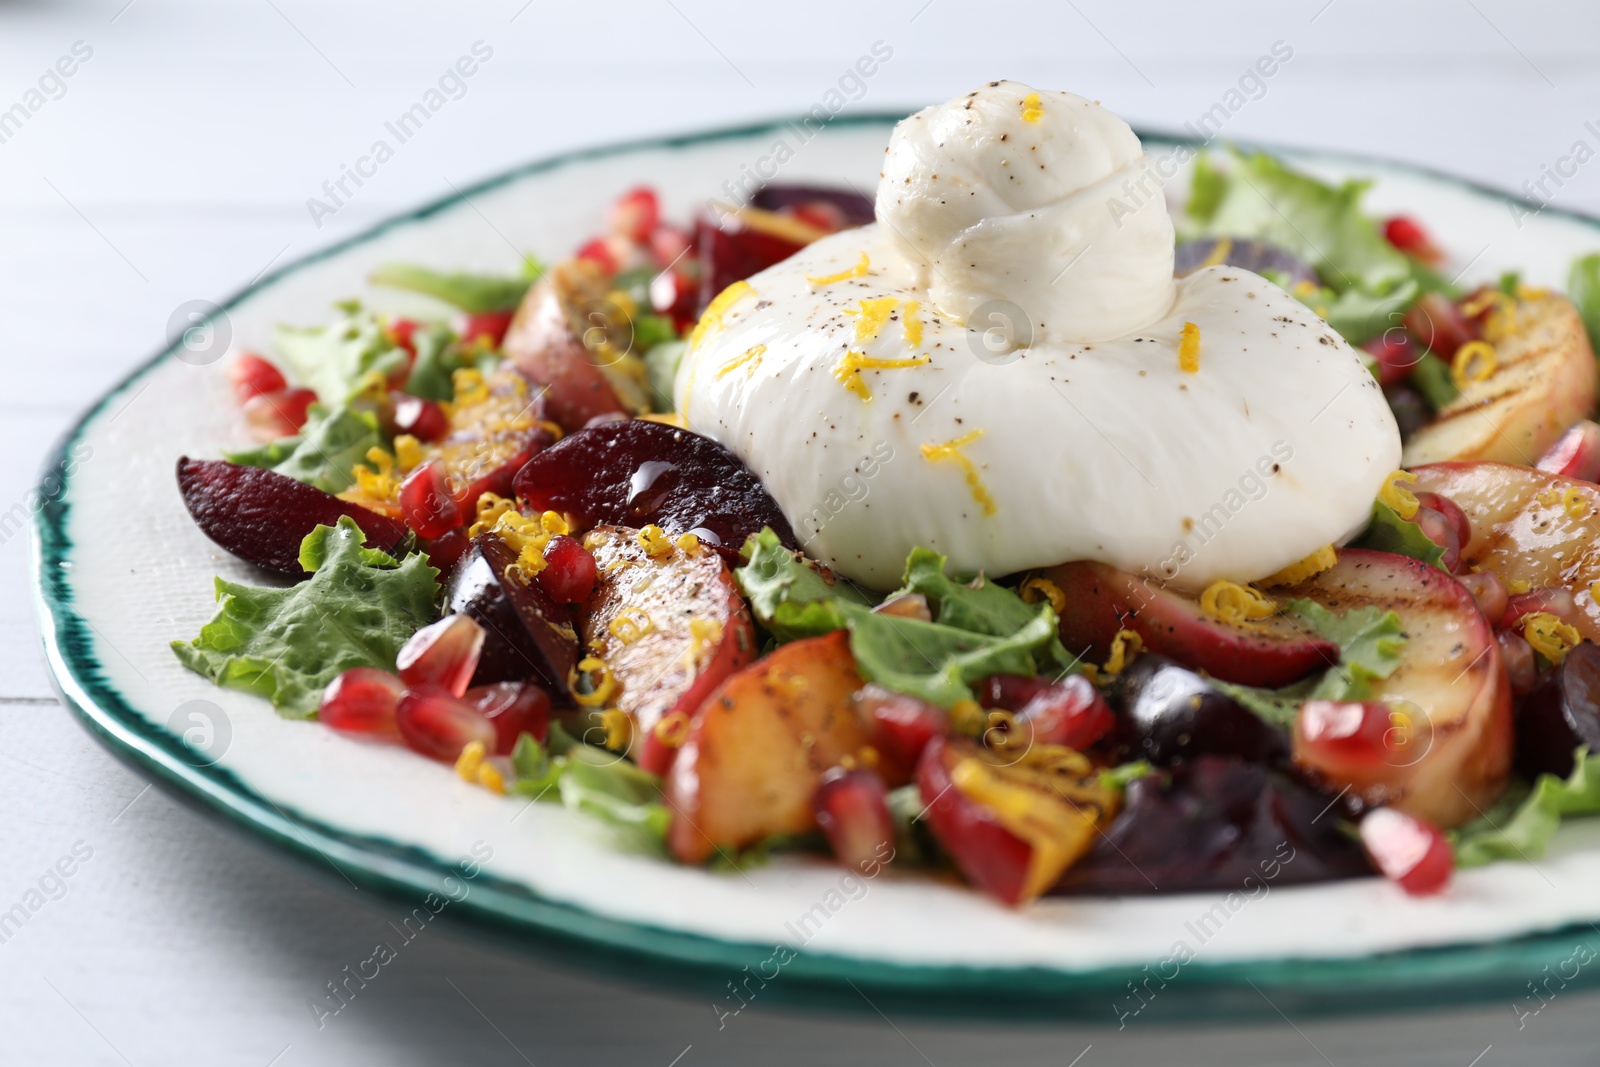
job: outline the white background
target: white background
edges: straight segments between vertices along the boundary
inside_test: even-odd
[[[177,305],[198,297],[219,300],[270,268],[409,206],[547,153],[667,132],[797,113],[818,102],[840,74],[879,39],[894,54],[851,107],[900,111],[954,95],[985,79],[1016,78],[1098,97],[1138,126],[1177,130],[1219,99],[1276,40],[1295,50],[1264,96],[1229,121],[1225,136],[1372,153],[1433,166],[1513,190],[1567,153],[1578,138],[1600,148],[1600,8],[1591,3],[1232,0],[1208,4],[817,1],[799,6],[697,1],[553,4],[550,0],[436,4],[308,0],[0,0],[0,110],[20,98],[78,40],[94,56],[0,149],[0,514],[23,499],[50,441],[105,388],[163,343]],[[115,763],[56,704],[39,654],[25,536],[0,542],[0,911],[78,841],[94,849],[66,892],[0,948],[0,1064],[997,1063],[995,1044],[1007,1032],[1018,1057],[1004,1063],[1592,1063],[1595,1000],[1566,992],[1520,1030],[1507,1001],[1452,1012],[1321,1023],[1267,1013],[1258,1025],[1194,1030],[1115,1026],[986,1033],[861,1013],[822,1018],[753,1008],[721,1034],[706,1024],[713,990],[616,988],[430,929],[380,980],[319,1032],[306,1005],[344,965],[365,958],[403,907],[327,889],[325,883],[188,813]],[[454,101],[321,229],[304,205],[477,40],[494,56]],[[1555,203],[1600,213],[1600,162],[1556,192]]]

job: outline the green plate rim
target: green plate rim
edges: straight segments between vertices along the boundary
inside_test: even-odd
[[[61,700],[97,740],[135,770],[198,810],[279,848],[333,884],[364,889],[416,906],[455,870],[421,849],[355,834],[286,811],[218,768],[195,762],[181,741],[137,713],[110,682],[92,651],[91,626],[74,609],[67,571],[72,545],[67,530],[71,474],[64,474],[57,494],[42,494],[33,523],[33,578],[48,666]],[[1182,967],[1185,980],[1159,986],[1148,1017],[1156,1023],[1201,1020],[1216,1022],[1293,1013],[1299,1016],[1427,1008],[1517,995],[1525,978],[1566,955],[1585,931],[1600,934],[1592,923],[1524,937],[1341,959],[1283,959],[1211,964],[1199,959]],[[1069,972],[1036,966],[992,968],[894,963],[801,951],[761,993],[762,1002],[859,1011],[881,1008],[944,1018],[1045,1021],[1117,1019],[1116,1003],[1131,1003],[1131,985],[1153,990],[1147,971],[1127,965]],[[546,899],[486,871],[471,880],[468,895],[448,909],[450,922],[504,945],[508,936],[537,948],[542,958],[650,989],[700,990],[712,1004],[724,1003],[724,985],[770,958],[774,946],[728,941],[619,920]],[[780,119],[559,153],[485,179],[464,190],[396,216],[282,266],[222,302],[222,311],[291,274],[481,194],[557,167],[644,150],[682,148],[782,131],[793,119]],[[1428,168],[1349,153],[1250,143],[1241,147],[1389,168],[1532,208],[1540,206],[1522,197]],[[45,475],[60,471],[71,449],[102,412],[172,355],[169,345],[137,367],[82,415],[47,456]],[[874,112],[839,116],[830,127],[892,126],[903,114]],[[1140,132],[1147,145],[1206,147],[1186,137]],[[1540,212],[1581,223],[1600,233],[1600,219],[1552,206]],[[1600,986],[1600,972],[1583,972],[1576,984]]]

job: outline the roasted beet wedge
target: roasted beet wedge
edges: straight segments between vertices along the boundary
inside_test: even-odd
[[[1333,796],[1325,796],[1287,776],[1248,762],[1207,756],[1170,772],[1170,778],[1156,774],[1129,783],[1122,810],[1083,858],[1066,873],[1054,892],[1069,894],[1144,894],[1160,892],[1223,890],[1254,898],[1277,886],[1362,876],[1373,873],[1358,842],[1343,832],[1339,824],[1346,816]]]
[[[773,184],[762,187],[756,192],[751,201],[754,206],[769,211],[799,213],[813,211],[819,207],[825,207],[835,213],[843,226],[859,226],[873,222],[875,218],[875,206],[873,200],[852,189],[844,189],[828,186]]]
[[[482,686],[505,681],[534,681],[547,690],[557,706],[570,706],[568,678],[577,663],[579,651],[572,606],[557,604],[536,580],[526,584],[505,574],[517,555],[495,535],[487,534],[478,537],[451,577],[447,587],[447,611],[471,616],[482,625],[487,635],[471,685]]]
[[[405,525],[274,471],[220,461],[193,460],[186,457],[178,460],[177,480],[186,505],[199,528],[216,543],[238,557],[270,571],[301,579],[308,576],[298,560],[301,542],[318,525],[335,525],[341,516],[351,516],[366,536],[365,546],[392,552],[410,535]]]
[[[624,420],[581,429],[535,456],[519,473],[514,484],[519,498],[534,511],[552,510],[574,516],[583,528],[605,525],[638,528],[653,522],[674,537],[691,530],[731,561],[749,537],[770,526],[787,547],[797,544],[787,519],[753,473],[722,445],[689,431],[646,420]]]

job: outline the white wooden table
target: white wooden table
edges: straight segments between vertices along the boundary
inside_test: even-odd
[[[796,112],[809,108],[875,40],[894,52],[853,108],[908,109],[1002,76],[1096,95],[1138,125],[1174,130],[1206,113],[1277,40],[1294,54],[1227,122],[1223,134],[1362,151],[1417,161],[1516,189],[1600,128],[1600,9],[1596,5],[1467,0],[1406,6],[1363,0],[1137,5],[1087,0],[1050,7],[942,0],[818,1],[784,12],[689,0],[587,5],[511,0],[449,5],[295,0],[88,0],[58,4],[0,2],[0,112],[43,91],[20,128],[0,127],[0,517],[25,498],[47,446],[94,397],[162,343],[171,311],[190,298],[218,299],[275,266],[451,187],[568,147]],[[114,762],[58,707],[40,659],[24,536],[3,536],[0,552],[0,911],[26,896],[62,856],[93,851],[31,922],[0,945],[0,1064],[270,1065],[816,1062],[822,1048],[850,1048],[828,1062],[993,1063],[992,1038],[911,1018],[829,1017],[753,1009],[721,1034],[709,1023],[711,990],[639,991],[556,970],[437,929],[407,948],[403,959],[320,1031],[306,1002],[383,935],[395,904],[333,891],[307,872],[194,816]],[[1591,1063],[1596,999],[1565,993],[1521,1030],[1507,1004],[1334,1023],[1268,1017],[1253,1026],[1201,1031],[1107,1025],[1037,1033],[1007,1062],[1080,1063]],[[304,202],[477,40],[494,51],[463,97],[319,229]],[[1556,192],[1555,203],[1600,212],[1600,163],[1590,163]]]

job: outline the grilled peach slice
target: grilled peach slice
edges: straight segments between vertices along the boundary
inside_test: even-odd
[[[1466,588],[1446,573],[1412,558],[1368,550],[1344,549],[1335,566],[1294,587],[1276,591],[1283,597],[1305,597],[1339,613],[1369,605],[1398,613],[1407,639],[1401,664],[1389,678],[1373,681],[1369,700],[1390,706],[1394,732],[1359,762],[1319,745],[1303,721],[1296,724],[1294,747],[1295,760],[1337,788],[1348,786],[1369,803],[1385,803],[1442,827],[1454,827],[1477,817],[1495,801],[1506,783],[1512,760],[1512,724],[1510,691],[1493,631]]]
[[[1533,465],[1569,426],[1590,414],[1595,405],[1597,380],[1595,357],[1581,317],[1571,301],[1555,293],[1524,297],[1515,303],[1515,325],[1495,343],[1495,370],[1480,380],[1467,380],[1459,396],[1439,411],[1435,420],[1414,433],[1404,446],[1403,461],[1406,467],[1448,460],[1484,460]]]
[[[756,640],[751,617],[722,557],[704,545],[687,551],[668,541],[652,557],[641,544],[639,530],[602,526],[584,535],[583,545],[595,558],[598,571],[595,588],[581,614],[581,635],[588,654],[604,661],[617,687],[607,703],[629,714],[633,727],[632,754],[642,767],[659,775],[670,765],[689,719],[716,685],[755,658]],[[681,726],[663,721],[677,713],[685,719]]]
[[[704,702],[668,776],[665,793],[674,814],[667,841],[675,857],[687,863],[701,863],[719,851],[736,851],[772,835],[804,832],[815,827],[812,799],[824,772],[868,745],[871,736],[852,705],[852,695],[863,683],[849,649],[848,634],[839,632],[789,643],[726,679]]]
[[[1455,462],[1417,467],[1415,490],[1437,493],[1454,501],[1470,522],[1471,536],[1461,547],[1462,568],[1492,571],[1513,588],[1565,587],[1573,593],[1577,611],[1567,620],[1586,638],[1600,643],[1600,606],[1588,590],[1600,576],[1600,485],[1512,464]]]
[[[559,264],[532,286],[519,307],[502,342],[502,350],[515,367],[545,388],[551,418],[570,433],[599,416],[636,414],[649,409],[642,377],[635,372],[639,361],[631,354],[633,325],[625,310],[607,302],[605,277],[593,263],[577,260]]]
[[[1256,686],[1279,687],[1338,662],[1338,645],[1314,635],[1290,616],[1276,616],[1245,627],[1211,618],[1202,612],[1198,600],[1134,574],[1099,563],[1083,561],[1058,566],[1044,573],[1065,595],[1065,606],[1060,614],[1062,642],[1073,654],[1089,649],[1092,656],[1103,660],[1117,631],[1126,628],[1138,632],[1146,648],[1164,654],[1224,680]]]

